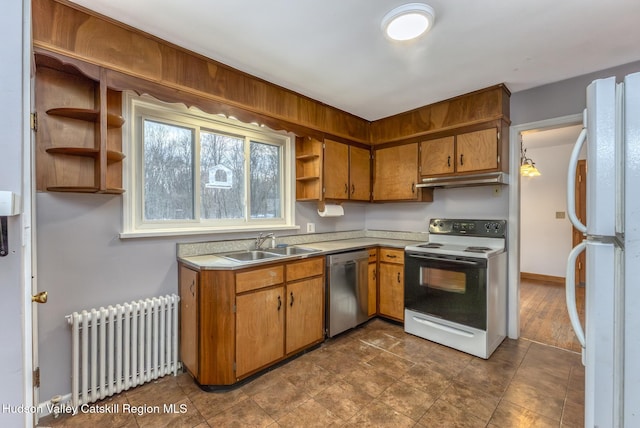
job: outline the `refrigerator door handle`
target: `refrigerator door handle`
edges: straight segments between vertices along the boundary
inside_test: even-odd
[[[576,283],[575,278],[575,266],[577,258],[586,248],[586,241],[583,241],[571,250],[568,259],[566,271],[565,289],[566,293],[566,303],[570,320],[574,331],[583,351],[585,347],[585,338],[584,331],[580,322],[577,310],[575,292]]]
[[[567,178],[567,210],[569,219],[576,229],[586,234],[587,228],[577,217],[575,203],[575,181],[578,159],[579,156],[587,136],[587,132],[586,128],[583,128],[580,133],[575,144],[570,157],[569,162]]]

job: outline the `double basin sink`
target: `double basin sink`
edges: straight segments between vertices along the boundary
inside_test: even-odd
[[[281,247],[262,250],[250,250],[238,252],[223,254],[220,256],[234,261],[243,262],[261,261],[262,260],[282,257],[287,256],[301,255],[319,252],[320,250],[294,246],[288,246],[286,247]]]

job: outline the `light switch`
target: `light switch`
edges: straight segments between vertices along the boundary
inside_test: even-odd
[[[12,216],[20,214],[20,197],[16,194],[10,191],[0,191],[0,216]]]
[[[565,217],[565,212],[563,211],[559,211],[555,213],[556,215],[555,214],[556,219],[564,219]]]

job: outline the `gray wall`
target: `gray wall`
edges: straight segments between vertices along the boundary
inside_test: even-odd
[[[616,76],[619,81],[627,74],[640,71],[640,61],[569,79],[512,94],[510,101],[511,117],[512,125],[519,125],[527,123],[581,113],[586,106],[586,88],[594,79]],[[575,61],[580,61],[578,56]],[[514,142],[510,142],[514,148]]]
[[[23,76],[28,75],[28,70],[23,70],[23,26],[23,3],[19,0],[4,1],[0,18],[0,56],[3,60],[3,64],[0,68],[0,92],[2,101],[0,105],[0,128],[2,132],[0,140],[0,190],[7,190],[20,194],[22,185],[22,155],[24,118],[29,115],[23,108]],[[24,401],[24,393],[31,393],[23,388],[25,370],[23,366],[25,340],[30,340],[30,336],[23,334],[23,301],[24,289],[22,285],[22,265],[25,259],[22,250],[21,228],[24,216],[8,217],[8,226],[10,253],[5,257],[0,257],[0,324],[4,327],[0,328],[0,378],[2,382],[0,389],[0,405],[20,406]],[[16,412],[0,412],[0,427],[21,427],[30,416]]]
[[[483,186],[478,187],[443,189],[434,189],[434,202],[424,203],[398,203],[372,204],[367,207],[366,220],[366,228],[371,230],[426,231],[429,219],[441,217],[456,218],[491,218],[506,219],[508,208],[508,188],[504,186]]]

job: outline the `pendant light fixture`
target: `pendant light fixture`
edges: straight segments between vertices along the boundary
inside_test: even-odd
[[[386,36],[393,40],[404,41],[415,39],[428,31],[433,26],[435,18],[435,12],[431,6],[421,3],[409,3],[397,7],[388,12],[382,19],[381,27]]]
[[[535,162],[532,161],[532,159],[528,158],[526,154],[526,150],[524,147],[522,139],[521,140],[521,158],[520,175],[530,177],[540,176],[541,174],[539,170],[535,166]]]

